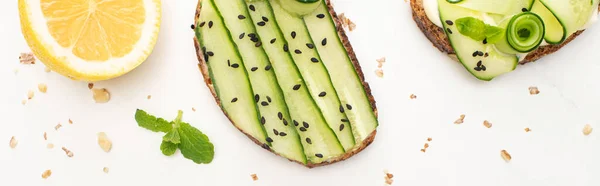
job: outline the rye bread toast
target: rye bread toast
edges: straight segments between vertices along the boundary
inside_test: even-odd
[[[410,0],[410,4],[412,11],[413,20],[415,21],[417,25],[424,34],[432,43],[436,47],[442,52],[446,53],[453,59],[457,61],[456,55],[443,29],[439,27],[430,21],[425,12],[423,5],[423,0]],[[573,34],[562,43],[558,45],[550,45],[542,46],[535,50],[531,52],[523,59],[518,63],[523,64],[533,62],[549,54],[553,53],[557,51],[580,35],[584,30],[580,30]]]
[[[326,0],[329,12],[335,23],[337,32],[342,41],[343,45],[349,56],[369,99],[370,105],[374,112],[375,116],[378,116],[375,100],[371,92],[369,84],[365,81],[363,72],[356,56],[342,26],[341,21],[333,9],[333,7],[329,0]],[[345,154],[321,163],[315,164],[308,162],[308,164],[304,164],[300,162],[293,161],[310,168],[327,165],[345,160],[365,149],[369,145],[372,143],[376,135],[377,131],[375,130],[360,144],[356,144],[352,151],[347,151]],[[198,41],[194,36],[194,43],[197,57],[199,62],[198,65],[203,76],[205,83],[210,90],[217,104],[220,106],[221,104],[209,74],[208,67],[204,59],[205,59]],[[237,128],[255,143],[267,150],[278,155],[277,153],[270,149],[270,148],[239,128]],[[194,23],[198,22],[202,8],[201,4],[202,0],[199,0],[195,14]],[[231,119],[224,110],[222,110],[228,119],[233,123]]]

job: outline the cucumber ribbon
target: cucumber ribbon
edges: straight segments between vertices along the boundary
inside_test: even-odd
[[[536,14],[529,12],[524,12],[513,16],[509,21],[508,19],[504,21],[499,26],[506,29],[503,38],[499,42],[495,44],[498,49],[504,53],[512,54],[521,53],[526,53],[531,51],[535,49],[540,45],[543,40],[545,31],[545,26],[541,18]]]

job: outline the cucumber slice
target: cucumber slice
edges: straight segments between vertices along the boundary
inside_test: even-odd
[[[266,140],[267,136],[263,127],[259,122],[259,114],[254,103],[253,95],[253,90],[247,77],[242,60],[235,48],[235,46],[222,20],[213,4],[208,0],[202,1],[202,11],[200,15],[201,22],[197,24],[196,31],[196,35],[202,48],[211,78],[217,95],[221,103],[221,107],[230,118],[235,126],[249,135],[257,139],[260,143],[267,144]],[[240,64],[239,68],[234,68],[228,65],[228,61]],[[237,101],[231,101],[237,98]]]
[[[308,90],[307,85],[304,80],[290,53],[283,50],[288,42],[281,31],[275,16],[269,2],[269,1],[261,1],[249,2],[247,6],[254,6],[255,11],[250,11],[250,16],[255,22],[264,18],[268,19],[269,23],[264,26],[255,27],[262,43],[265,43],[262,46],[272,63],[273,68],[283,92],[292,120],[288,120],[290,125],[297,123],[297,127],[308,161],[314,163],[320,163],[332,157],[336,157],[344,153],[344,149],[325,120],[323,114]],[[304,128],[304,122],[309,123],[309,128]],[[297,90],[293,90],[296,85],[300,85]],[[327,77],[320,77],[324,79]],[[322,157],[317,156],[322,155]]]
[[[594,5],[588,0],[540,0],[540,2],[544,4],[557,18],[565,28],[567,36],[569,36],[582,28],[587,22],[592,12],[598,10],[594,10]]]
[[[322,5],[314,12],[304,17],[304,21],[310,33],[312,40],[317,42],[316,46],[318,53],[321,58],[323,63],[328,70],[331,79],[342,105],[351,105],[353,109],[346,109],[345,113],[353,129],[354,136],[359,143],[375,130],[378,125],[377,119],[371,107],[366,93],[363,87],[362,82],[355,70],[354,66],[341,41],[338,36],[336,28],[332,18],[329,13],[325,1],[322,1]]]
[[[536,14],[529,12],[524,12],[514,16],[509,20],[504,20],[500,27],[505,28],[505,33],[504,31],[503,37],[497,44],[496,42],[496,47],[501,51],[508,54],[526,53],[530,52],[538,47],[541,43],[543,41],[545,29],[544,24],[541,18]]]
[[[504,55],[494,49],[493,45],[485,44],[481,41],[477,41],[470,38],[459,33],[454,22],[458,19],[465,17],[472,17],[480,19],[483,19],[482,13],[455,5],[447,2],[444,0],[438,0],[439,10],[444,29],[445,30],[451,44],[456,53],[458,59],[469,72],[479,79],[489,81],[496,77],[514,70],[518,62],[518,58],[514,55]]]
[[[541,17],[544,23],[546,28],[545,30],[545,34],[544,38],[547,43],[552,44],[559,44],[565,41],[567,37],[566,30],[553,13],[548,10],[545,5],[540,2],[539,0],[535,0],[535,2],[531,11]]]
[[[482,12],[498,14],[502,15],[509,16],[519,13],[525,10],[525,11],[530,10],[533,4],[533,0],[465,0],[454,2],[447,0],[451,3],[465,8]]]
[[[300,17],[310,13],[317,9],[320,5],[319,0],[277,0],[278,4],[289,13],[293,15],[298,16]]]
[[[342,130],[338,130],[342,119],[347,119],[346,114],[339,111],[342,106],[332,83],[328,71],[323,64],[321,58],[314,47],[321,43],[315,43],[311,38],[311,34],[307,29],[302,18],[294,16],[285,11],[276,1],[272,0],[270,2],[274,13],[277,24],[279,25],[285,39],[288,43],[288,47],[294,61],[300,73],[304,80],[311,95],[319,107],[330,128],[334,131],[337,137],[345,150],[349,150],[353,148],[355,144],[355,140],[349,126],[344,126],[348,129]]]
[[[241,68],[246,70],[249,79],[254,93],[254,99],[260,115],[260,121],[263,125],[266,131],[268,137],[267,141],[271,144],[271,149],[285,157],[299,162],[306,163],[306,158],[304,154],[300,139],[294,127],[290,125],[291,121],[288,113],[288,109],[284,100],[283,95],[268,58],[261,46],[262,42],[258,40],[254,22],[258,25],[265,25],[270,23],[268,19],[258,19],[256,22],[249,18],[243,19],[239,19],[242,17],[250,17],[246,5],[243,0],[205,0],[213,3],[217,9],[218,13],[223,19],[226,27],[241,57],[242,61],[232,60],[222,64],[236,68]],[[287,120],[289,125],[284,125],[283,119]]]

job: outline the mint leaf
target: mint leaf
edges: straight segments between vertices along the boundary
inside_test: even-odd
[[[142,127],[155,132],[168,132],[172,130],[172,124],[167,121],[161,118],[157,118],[149,114],[142,110],[138,109],[137,108],[135,115],[135,119],[140,127]]]
[[[499,41],[503,38],[505,30],[499,27],[487,25],[486,24],[485,35],[489,44],[493,44]]]
[[[213,160],[214,154],[214,147],[206,135],[205,135],[200,131],[189,124],[181,122],[179,128],[178,128],[181,141],[179,148],[184,157],[193,161],[198,164],[209,163]]]
[[[470,17],[463,17],[465,18],[460,18],[455,21],[458,30],[461,34],[471,38],[478,41],[484,40],[486,36],[485,33],[486,28],[486,24],[482,21],[476,18]]]
[[[173,155],[176,151],[178,147],[178,145],[167,141],[163,141],[161,144],[160,148],[163,154],[167,156],[169,156]]]
[[[180,143],[180,139],[179,130],[175,129],[165,134],[165,136],[163,136],[163,141],[170,142],[175,144],[179,144]]]

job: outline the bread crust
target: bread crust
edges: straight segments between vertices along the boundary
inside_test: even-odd
[[[430,21],[425,12],[423,4],[423,0],[410,0],[410,4],[411,6],[413,19],[417,25],[424,34],[431,42],[432,44],[442,52],[447,54],[453,59],[457,61],[456,55],[443,29],[439,27]],[[558,45],[550,45],[542,46],[535,50],[531,52],[523,59],[518,63],[523,64],[535,61],[545,56],[553,53],[557,51],[569,43],[582,33],[585,30],[580,30],[573,34],[562,43]]]
[[[348,54],[363,86],[368,97],[372,110],[377,118],[378,114],[375,100],[371,92],[370,86],[365,80],[361,67],[345,32],[341,25],[342,25],[341,21],[333,9],[333,7],[329,0],[326,0],[329,12],[334,21],[338,35],[341,39],[344,47]],[[270,149],[268,145],[264,144],[235,125],[227,113],[223,108],[217,94],[209,74],[207,65],[204,59],[205,59],[199,43],[196,37],[193,37],[194,44],[198,61],[199,61],[198,65],[206,84],[213,96],[215,100],[225,115],[238,130],[243,133],[255,143],[267,150],[279,156],[281,156],[271,149]],[[345,160],[362,151],[374,141],[377,132],[375,129],[371,134],[353,149],[339,156],[317,164],[307,162],[307,164],[289,159],[290,161],[295,162],[310,168],[328,165]],[[194,20],[194,24],[198,22],[202,6],[201,5],[202,0],[199,0],[198,3]]]

